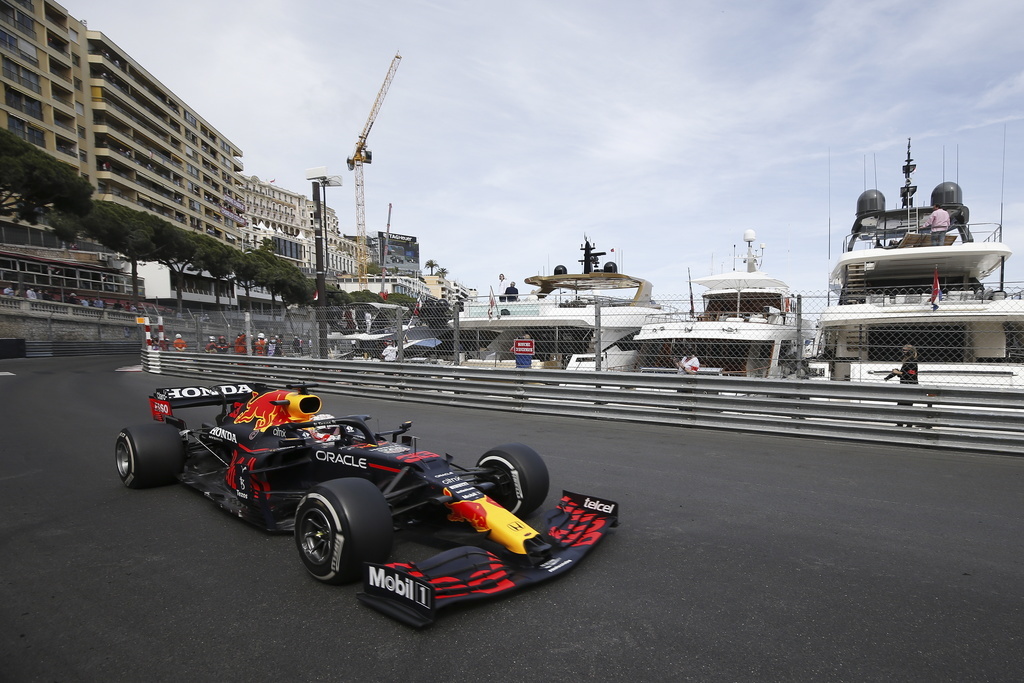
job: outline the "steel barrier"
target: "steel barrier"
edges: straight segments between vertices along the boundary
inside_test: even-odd
[[[506,370],[406,363],[147,351],[141,355],[146,372],[198,379],[200,384],[263,382],[276,387],[291,383],[316,383],[318,393],[548,415],[739,431],[764,435],[797,436],[975,451],[1016,456],[1024,444],[1024,392],[1002,389],[957,388],[806,380],[782,380],[610,372],[574,372],[555,370]]]
[[[79,356],[84,355],[106,355],[129,354],[139,351],[140,343],[134,340],[122,341],[46,341],[24,340],[25,357]]]

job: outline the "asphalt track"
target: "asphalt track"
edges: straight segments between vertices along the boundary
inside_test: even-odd
[[[451,612],[428,630],[414,631],[358,604],[354,587],[325,587],[305,575],[289,536],[269,536],[227,515],[193,491],[179,486],[143,491],[123,489],[114,470],[113,443],[120,426],[149,421],[146,398],[153,388],[189,382],[115,369],[136,362],[130,357],[1,360],[0,385],[7,415],[0,454],[0,681],[489,681],[494,680],[715,681],[1019,681],[1024,663],[1021,625],[1024,621],[1024,459],[794,439],[768,434],[756,436],[369,401],[324,397],[329,413],[372,413],[382,429],[412,418],[421,446],[471,462],[488,447],[507,441],[529,442],[545,455],[553,478],[549,508],[561,487],[620,501],[622,525],[572,573],[520,593]],[[417,551],[403,543],[394,556]]]

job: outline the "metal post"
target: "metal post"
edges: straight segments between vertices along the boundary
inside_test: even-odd
[[[314,301],[314,312],[317,325],[317,341],[316,358],[326,358],[327,338],[327,329],[325,321],[326,291],[326,282],[324,250],[324,218],[325,210],[321,203],[321,194],[323,187],[319,180],[312,180],[312,187],[314,202],[315,255],[316,287],[317,295]],[[326,195],[325,190],[323,199],[325,204]]]
[[[459,325],[460,315],[463,308],[463,303],[459,301],[454,304],[453,329],[453,366],[460,366],[460,342]]]
[[[601,302],[599,297],[595,297],[595,328],[594,335],[595,357],[595,371],[602,371],[602,341],[601,328],[602,324],[601,315]]]
[[[400,304],[395,310],[395,316],[396,328],[395,335],[398,353],[397,358],[397,362],[404,362],[404,357],[405,335],[403,329],[403,308]]]
[[[246,356],[252,356],[252,335],[251,312],[247,311],[244,315],[244,326],[243,330],[245,335],[246,343]]]

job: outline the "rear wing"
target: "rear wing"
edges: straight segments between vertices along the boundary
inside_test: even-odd
[[[155,390],[149,400],[152,414],[155,420],[163,421],[165,417],[173,415],[174,409],[207,406],[221,406],[226,409],[229,404],[248,401],[254,393],[264,393],[270,389],[262,383],[239,383],[210,386],[195,386],[160,388]]]

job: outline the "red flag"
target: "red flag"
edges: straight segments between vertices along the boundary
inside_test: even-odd
[[[942,300],[942,292],[940,286],[939,275],[937,265],[934,271],[931,296],[930,299],[933,311],[938,309],[937,302]]]

